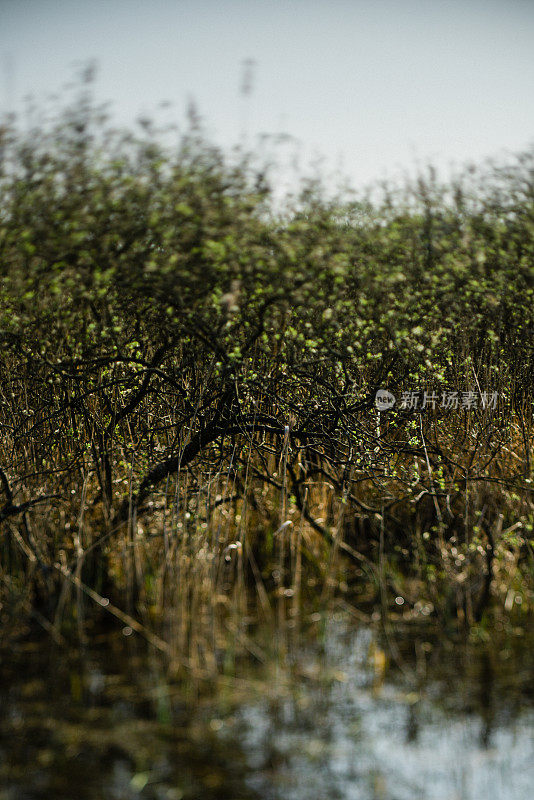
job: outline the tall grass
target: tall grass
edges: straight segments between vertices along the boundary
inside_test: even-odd
[[[245,654],[262,661],[273,648],[285,659],[309,614],[344,603],[359,617],[375,614],[483,628],[495,613],[524,616],[532,608],[534,331],[532,223],[534,198],[531,153],[442,185],[431,172],[414,185],[386,191],[381,201],[326,198],[318,184],[307,184],[291,208],[275,211],[266,177],[255,172],[250,154],[238,166],[203,140],[195,123],[174,154],[149,134],[137,138],[110,131],[83,95],[81,102],[27,136],[9,124],[2,129],[0,232],[1,269],[0,458],[2,540],[0,544],[0,630],[5,638],[36,622],[59,640],[88,636],[95,621],[116,620],[127,635],[140,635],[166,654],[172,670],[210,676],[229,669]],[[375,394],[382,387],[401,398],[404,392],[473,392],[478,406],[376,409]],[[498,402],[482,404],[484,393],[495,393]]]

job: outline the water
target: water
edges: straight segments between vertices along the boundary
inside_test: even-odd
[[[1,657],[0,800],[33,800],[49,798],[173,800],[259,798],[271,800],[531,800],[534,795],[534,715],[532,642],[522,629],[514,629],[480,644],[454,643],[435,632],[390,631],[387,638],[340,615],[314,625],[278,666],[240,665],[238,680],[230,676],[219,684],[215,696],[205,684],[187,690],[167,683],[162,664],[132,637],[125,639],[119,632],[93,638],[91,646],[79,652],[64,651],[47,640],[22,642]]]

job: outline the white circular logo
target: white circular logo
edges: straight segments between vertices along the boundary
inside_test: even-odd
[[[375,403],[378,410],[381,411],[387,410],[393,407],[396,401],[395,397],[392,393],[385,389],[379,389],[376,394],[375,399]]]

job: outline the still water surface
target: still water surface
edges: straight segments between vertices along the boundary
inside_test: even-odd
[[[531,800],[534,796],[534,741],[533,650],[524,631],[512,632],[504,644],[490,641],[475,646],[396,631],[387,641],[374,630],[337,615],[313,628],[297,647],[291,646],[284,665],[240,668],[241,678],[222,680],[215,694],[197,689],[185,691],[167,683],[161,664],[134,641],[112,633],[76,654],[68,653],[45,640],[23,642],[2,654],[0,697],[0,800],[41,800],[70,798],[84,800],[175,800],[259,798],[275,800]]]

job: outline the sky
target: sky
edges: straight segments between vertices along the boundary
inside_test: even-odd
[[[413,170],[417,164],[433,163],[443,170],[510,151],[517,152],[534,143],[534,0],[194,0],[0,0],[0,113],[22,110],[24,96],[31,95],[40,103],[74,79],[77,64],[94,58],[98,66],[95,90],[98,99],[112,101],[113,114],[120,124],[133,124],[138,115],[154,115],[183,127],[188,102],[194,100],[213,142],[228,148],[241,142],[252,146],[260,134],[289,134],[291,153],[300,153],[304,164],[322,155],[325,171],[340,171],[355,187]],[[244,60],[254,60],[250,92],[242,93]],[[169,108],[158,111],[159,103],[169,101]]]

